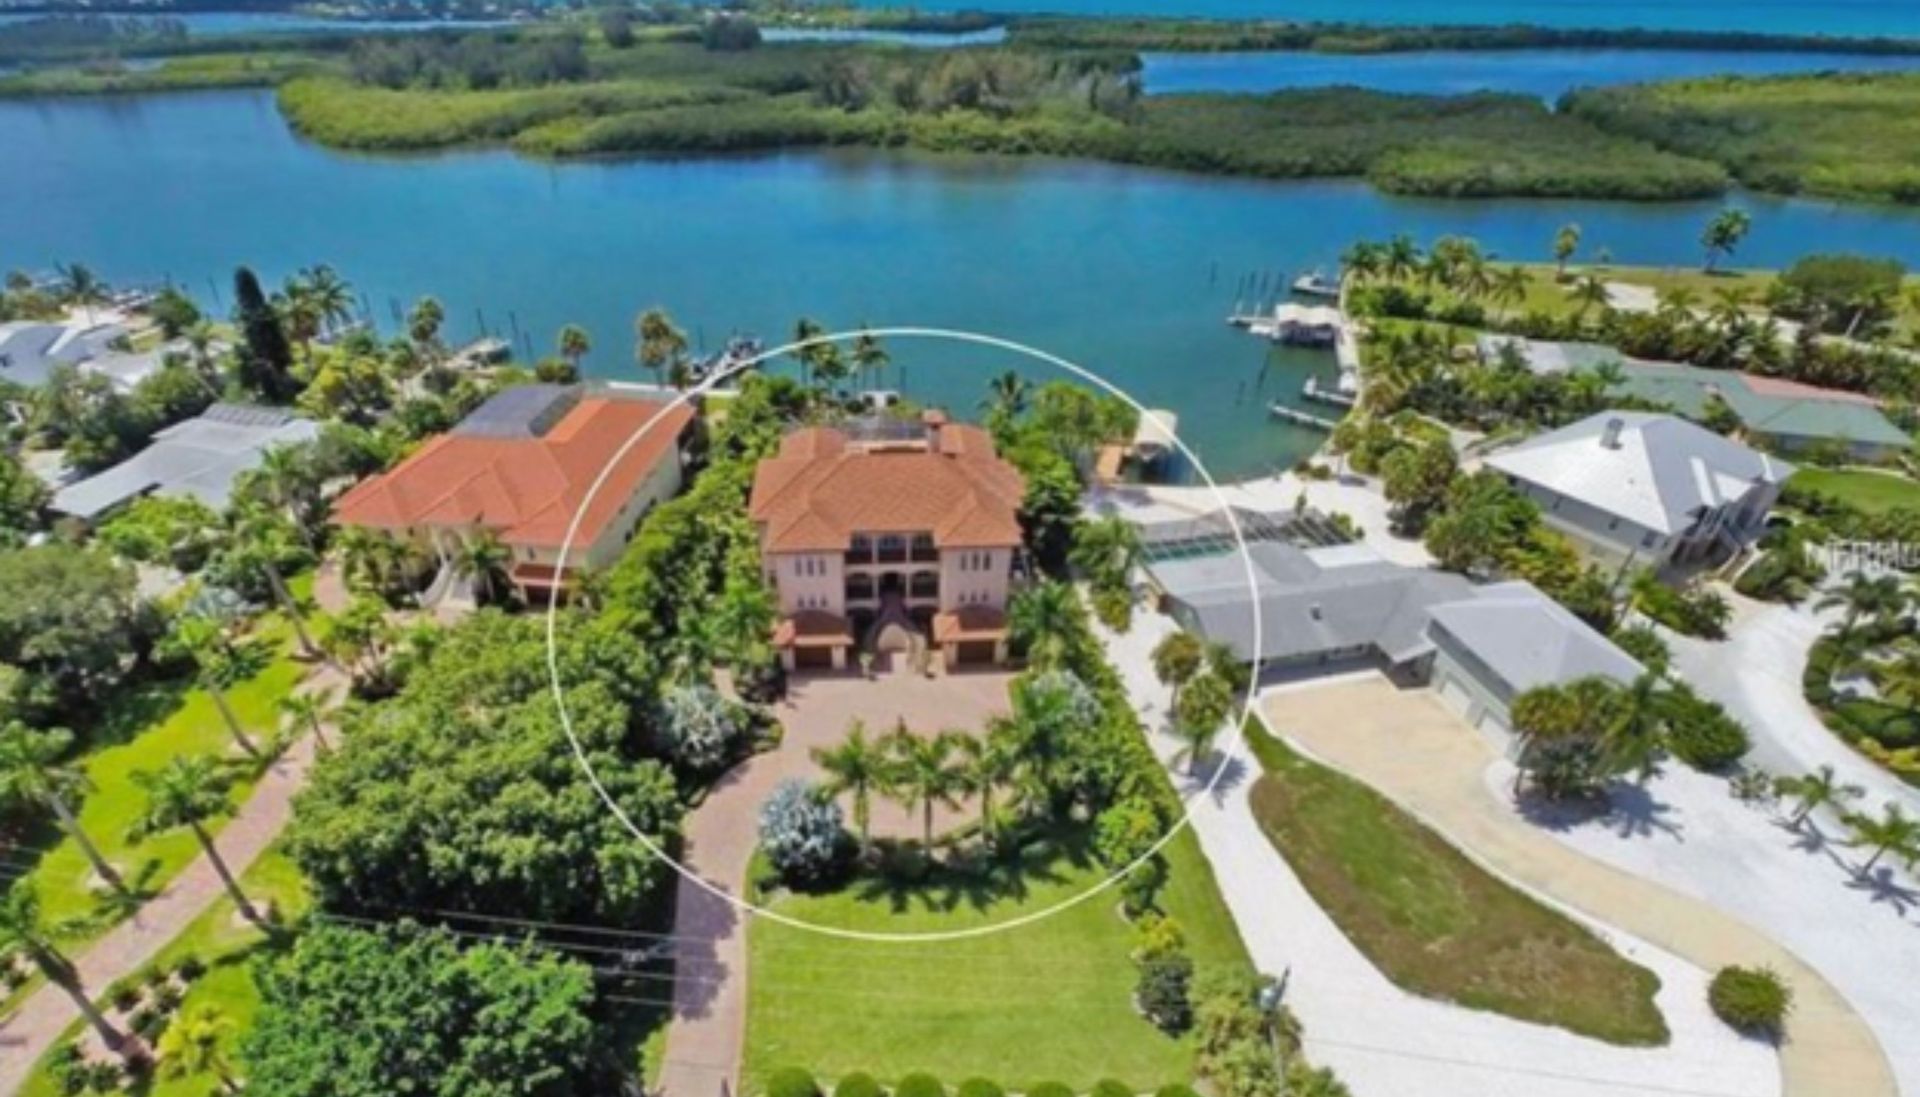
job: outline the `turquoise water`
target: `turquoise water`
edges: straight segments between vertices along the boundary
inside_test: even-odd
[[[1920,0],[1686,0],[1672,3],[1655,0],[1316,0],[966,0],[913,0],[912,4],[875,0],[854,0],[866,7],[909,7],[934,11],[971,10],[1004,11],[1042,10],[1079,15],[1178,16],[1230,19],[1265,18],[1316,21],[1400,24],[1530,24],[1543,26],[1747,31],[1764,33],[1920,37]]]
[[[998,27],[963,33],[934,33],[849,29],[772,27],[762,30],[763,40],[770,42],[866,42],[929,48],[949,48],[998,44],[1006,39],[1006,27]]]
[[[500,151],[382,159],[331,153],[291,137],[266,93],[226,92],[137,99],[0,103],[0,147],[38,150],[12,163],[0,212],[0,266],[40,270],[78,259],[118,282],[175,279],[203,298],[227,297],[232,265],[247,261],[272,282],[309,263],[330,262],[362,290],[382,323],[400,303],[430,292],[445,302],[452,339],[472,338],[482,326],[547,350],[562,323],[583,323],[598,343],[587,365],[596,375],[632,377],[630,324],[638,309],[663,304],[709,349],[738,329],[777,339],[804,313],[830,326],[929,325],[975,329],[1034,344],[1099,370],[1149,404],[1175,409],[1184,434],[1221,473],[1244,473],[1286,463],[1318,442],[1314,433],[1268,422],[1269,401],[1295,399],[1308,372],[1332,369],[1327,355],[1293,351],[1269,363],[1263,345],[1223,324],[1225,315],[1306,268],[1329,267],[1354,238],[1465,233],[1506,257],[1542,257],[1561,222],[1580,221],[1590,248],[1606,247],[1621,261],[1691,264],[1714,203],[1441,202],[1393,199],[1354,182],[1258,183],[1080,163],[845,154],[539,164]],[[1756,226],[1738,261],[1776,265],[1810,249],[1852,249],[1920,264],[1920,211],[1749,199]],[[986,371],[1028,365],[998,354],[896,345],[910,393],[967,411],[977,399]]]
[[[1754,75],[1823,71],[1920,70],[1920,56],[1876,56],[1817,52],[1771,53],[1693,50],[1544,50],[1438,51],[1360,55],[1303,52],[1153,53],[1143,54],[1145,90],[1153,94],[1188,92],[1265,92],[1279,89],[1347,84],[1393,92],[1443,94],[1491,90],[1531,95],[1552,102],[1572,88],[1600,83],[1632,83],[1728,73]]]

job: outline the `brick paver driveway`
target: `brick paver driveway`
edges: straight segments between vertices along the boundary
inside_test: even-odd
[[[810,751],[839,745],[853,719],[861,719],[875,736],[888,732],[903,718],[911,731],[927,734],[950,729],[979,733],[990,718],[1010,712],[1008,687],[1013,675],[1003,671],[965,671],[929,678],[904,672],[884,673],[870,680],[853,673],[797,677],[776,712],[785,732],[779,749],[750,759],[723,777],[685,823],[684,864],[702,879],[733,896],[741,893],[756,841],[758,809],[774,788],[785,779],[819,777]],[[675,903],[675,1001],[659,1088],[670,1097],[713,1097],[738,1091],[738,1069],[743,1050],[747,979],[744,916],[725,899],[683,880]],[[876,797],[871,822],[875,835],[919,835],[919,816]],[[955,813],[943,811],[936,815],[936,827],[955,821]]]

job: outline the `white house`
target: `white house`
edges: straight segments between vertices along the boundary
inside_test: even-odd
[[[1660,565],[1701,561],[1734,552],[1758,535],[1793,466],[1669,414],[1606,411],[1488,455],[1483,463],[1537,503],[1548,523],[1580,539],[1602,556]]]

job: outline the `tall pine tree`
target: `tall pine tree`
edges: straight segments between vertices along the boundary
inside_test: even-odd
[[[300,392],[300,384],[292,373],[292,352],[278,315],[266,298],[254,273],[248,267],[239,267],[235,274],[236,320],[242,335],[239,360],[239,377],[247,389],[273,402],[290,402]]]

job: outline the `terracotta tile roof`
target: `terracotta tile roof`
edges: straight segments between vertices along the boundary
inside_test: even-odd
[[[938,423],[931,446],[880,445],[867,448],[851,444],[842,432],[826,427],[808,427],[786,436],[778,454],[757,466],[749,514],[765,528],[764,550],[772,552],[845,550],[855,532],[931,533],[937,547],[1011,547],[1022,541],[1016,514],[1025,489],[1020,473],[995,455],[991,439],[983,430],[967,424]]]
[[[557,548],[591,486],[626,441],[656,416],[664,404],[621,398],[584,398],[541,438],[507,438],[454,434],[438,435],[397,466],[352,488],[336,504],[334,518],[339,524],[388,529],[426,526],[491,528],[508,545]],[[666,414],[618,460],[582,517],[574,545],[589,545],[661,460],[676,451],[678,440],[694,413],[683,405]]]

